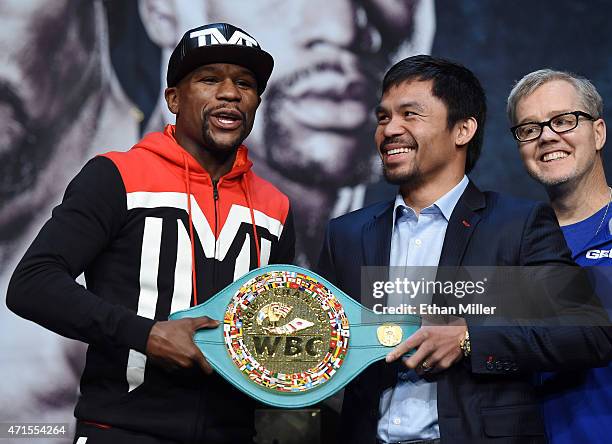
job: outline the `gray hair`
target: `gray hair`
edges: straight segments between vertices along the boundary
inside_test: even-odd
[[[514,85],[507,100],[507,114],[512,125],[517,124],[516,119],[516,108],[519,101],[532,93],[538,88],[546,83],[555,80],[563,80],[573,85],[586,112],[596,119],[600,118],[603,114],[603,102],[602,98],[593,84],[587,79],[569,72],[552,70],[553,69],[543,69],[527,74]]]

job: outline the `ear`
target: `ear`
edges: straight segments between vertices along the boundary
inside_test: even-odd
[[[603,147],[605,143],[606,139],[606,128],[605,121],[601,118],[596,120],[593,124],[594,130],[595,145],[596,151],[600,151]]]
[[[463,146],[470,142],[472,138],[473,138],[478,126],[476,119],[470,116],[469,118],[458,121],[455,125],[455,144],[458,146]]]
[[[177,87],[170,87],[165,89],[164,94],[168,109],[173,114],[178,115],[179,110],[180,106],[179,96]]]
[[[139,0],[138,7],[140,18],[150,39],[161,48],[173,48],[180,37],[177,20],[176,4],[175,0]]]

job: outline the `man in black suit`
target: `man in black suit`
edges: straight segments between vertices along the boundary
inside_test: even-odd
[[[466,176],[475,165],[481,150],[486,112],[485,94],[475,76],[463,66],[430,56],[416,56],[402,60],[390,69],[383,80],[382,97],[376,113],[378,123],[375,138],[386,179],[400,188],[394,200],[373,205],[333,220],[329,224],[318,270],[348,294],[359,299],[361,266],[521,266],[555,264],[574,266],[551,207],[544,204],[529,202],[479,190]],[[451,325],[425,325],[390,352],[386,361],[400,363],[397,367],[383,363],[371,366],[346,388],[343,409],[343,441],[356,443],[475,442],[533,443],[547,442],[533,384],[534,372],[572,366],[596,366],[605,364],[611,352],[609,330],[605,327],[483,327],[456,318]],[[595,308],[590,313],[595,324],[605,325],[608,321],[604,314]],[[410,350],[415,350],[411,357],[401,357]]]

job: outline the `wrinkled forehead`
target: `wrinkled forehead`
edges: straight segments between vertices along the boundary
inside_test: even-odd
[[[573,84],[565,80],[555,79],[546,82],[530,91],[516,103],[516,117],[517,123],[521,123],[551,117],[563,113],[571,111],[584,110],[585,106],[577,90]]]
[[[432,90],[433,84],[433,80],[421,80],[417,78],[409,78],[400,81],[389,86],[384,92],[379,102],[380,107],[404,106],[408,102],[414,107],[425,108],[427,104],[440,99],[435,97]]]

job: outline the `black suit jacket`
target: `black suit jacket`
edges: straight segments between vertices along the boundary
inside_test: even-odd
[[[431,377],[438,383],[438,416],[442,443],[536,443],[547,442],[538,399],[534,390],[535,372],[567,369],[569,365],[588,366],[606,365],[612,351],[609,329],[605,327],[564,327],[554,328],[532,327],[476,327],[468,324],[472,347],[471,358],[463,359],[449,369]],[[438,266],[500,266],[562,264],[574,265],[553,211],[548,205],[513,198],[490,192],[483,193],[470,182],[457,204],[449,221]],[[372,205],[330,221],[317,271],[359,301],[361,266],[385,266],[389,264],[393,209],[393,201]],[[383,390],[395,382],[396,370],[383,362],[378,362],[367,369],[346,388],[342,412],[342,442],[359,443],[375,443],[379,414],[379,400]],[[603,311],[593,316],[601,316],[602,326],[608,322]]]

